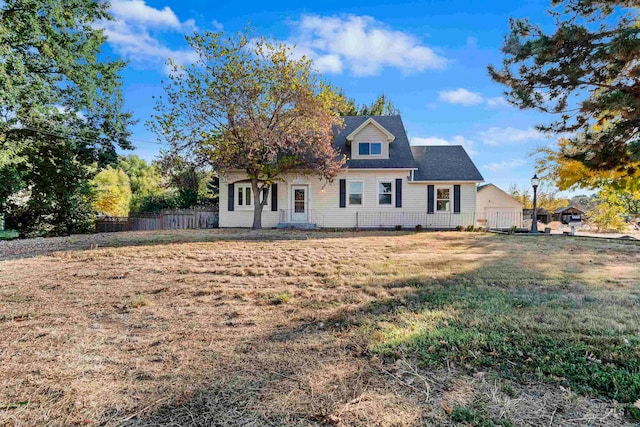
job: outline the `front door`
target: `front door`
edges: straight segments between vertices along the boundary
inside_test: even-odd
[[[291,222],[308,222],[308,190],[307,186],[292,186],[292,209]]]

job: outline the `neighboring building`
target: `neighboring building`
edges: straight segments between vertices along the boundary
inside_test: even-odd
[[[562,208],[558,209],[554,212],[553,217],[554,221],[559,221],[564,224],[568,224],[572,222],[582,222],[584,218],[585,213],[581,210],[572,206]]]
[[[482,217],[478,221],[485,222],[487,227],[504,229],[514,226],[520,228],[523,224],[523,204],[495,185],[490,184],[478,185],[477,200],[476,202],[478,215]]]
[[[352,228],[357,227],[413,227],[417,225],[434,228],[451,228],[476,224],[476,185],[484,180],[462,146],[410,146],[402,121],[400,116],[350,116],[344,118],[345,127],[336,136],[334,144],[339,152],[347,156],[347,161],[343,170],[331,183],[316,177],[292,174],[284,177],[273,186],[262,216],[263,227],[287,226]],[[245,172],[236,172],[220,177],[220,227],[251,227],[255,200]]]
[[[537,208],[536,211],[537,217],[537,221],[547,225],[550,222],[552,217],[550,212],[543,208]],[[533,213],[533,209],[523,209],[523,216],[525,220],[531,220]]]

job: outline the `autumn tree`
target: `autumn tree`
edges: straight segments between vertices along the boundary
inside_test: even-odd
[[[574,196],[570,199],[569,205],[573,206],[585,212],[590,210],[594,208],[598,202],[598,197],[594,194],[588,195],[582,194]]]
[[[205,160],[221,174],[237,171],[246,172],[255,196],[253,229],[261,228],[262,211],[267,202],[271,184],[288,172],[312,174],[330,181],[336,176],[344,162],[332,144],[334,132],[343,123],[338,114],[345,109],[343,98],[314,71],[310,60],[305,57],[294,59],[290,46],[270,42],[262,38],[252,39],[247,32],[228,37],[221,33],[206,32],[187,37],[188,42],[199,57],[193,65],[179,67],[170,61],[173,71],[164,87],[167,96],[159,99],[150,128],[169,143],[172,151]]]
[[[167,190],[164,179],[157,164],[150,164],[139,156],[131,154],[127,156],[121,156],[118,161],[117,167],[125,172],[129,179],[131,192],[130,211],[137,212],[143,210],[143,205],[145,201],[151,198],[159,198],[166,194]]]
[[[100,213],[110,216],[127,216],[132,195],[129,177],[123,170],[113,168],[109,166],[97,174],[93,179],[92,183],[95,187],[95,196],[94,207]]]
[[[571,140],[564,138],[560,138],[557,148],[551,147],[542,147],[537,150],[536,169],[541,176],[561,190],[584,189],[596,190],[604,188],[609,188],[633,191],[640,190],[640,162],[635,162],[633,167],[637,167],[635,174],[629,175],[627,171],[615,170],[598,170],[592,169],[579,160],[567,157],[566,152],[571,149]]]
[[[626,229],[626,225],[623,218],[624,208],[623,204],[616,193],[605,188],[598,193],[598,203],[591,209],[587,213],[588,222],[595,225],[598,231],[614,230],[619,231]]]
[[[640,208],[640,168],[636,171],[637,176],[630,176],[623,171],[611,170],[592,170],[578,160],[566,158],[561,150],[571,141],[562,138],[559,142],[560,149],[545,147],[538,150],[541,155],[537,160],[537,171],[546,179],[562,190],[580,189],[587,189],[598,190],[598,194],[605,195],[602,200],[608,200],[607,205],[599,209],[600,217],[605,219],[610,217],[609,213],[614,211],[618,213],[637,214]],[[615,199],[616,203],[610,202]],[[636,163],[640,166],[640,162]],[[596,207],[592,206],[592,210]]]
[[[617,192],[617,196],[620,204],[624,210],[625,214],[636,215],[640,215],[640,190],[633,191],[621,191]]]
[[[637,22],[638,2],[625,0],[553,0],[551,13],[555,20],[555,32],[549,33],[525,19],[512,19],[502,50],[504,57],[502,70],[490,65],[489,72],[492,78],[507,87],[506,95],[510,103],[523,109],[533,109],[556,116],[551,123],[540,125],[538,129],[560,136],[570,134],[555,153],[560,162],[575,162],[570,167],[578,167],[578,163],[589,171],[610,173],[622,178],[639,180],[640,175],[640,27]]]
[[[552,212],[560,208],[568,206],[570,203],[569,199],[558,196],[557,190],[551,186],[547,185],[543,185],[538,188],[537,193],[537,206]],[[509,188],[508,193],[514,198],[522,203],[525,209],[531,209],[533,206],[533,199],[532,190],[527,187],[519,187],[513,183]]]
[[[122,61],[108,59],[100,52],[107,37],[96,26],[98,21],[110,19],[108,2],[89,0],[6,0],[0,2],[0,180],[0,210],[7,211],[24,234],[42,230],[47,233],[60,234],[78,230],[91,215],[89,181],[96,171],[95,165],[103,166],[116,161],[116,147],[130,148],[128,126],[131,122],[131,115],[123,110],[120,72],[125,65]],[[16,193],[29,194],[18,203],[10,203]]]

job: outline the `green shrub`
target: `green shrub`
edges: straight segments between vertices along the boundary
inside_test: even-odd
[[[18,232],[14,230],[0,230],[0,240],[10,240],[18,238],[19,236]]]

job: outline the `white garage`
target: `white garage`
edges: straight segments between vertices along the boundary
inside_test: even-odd
[[[492,184],[478,185],[477,194],[477,198],[476,205],[480,222],[485,222],[487,227],[492,228],[505,229],[513,226],[522,227],[523,217],[523,204],[498,187]]]

